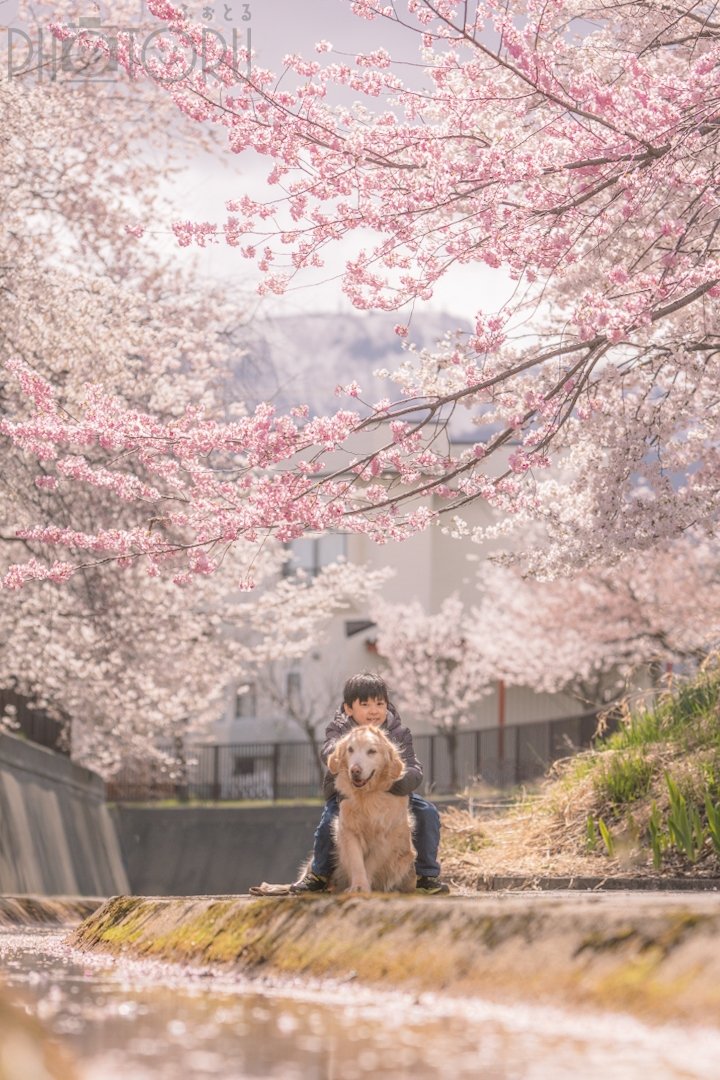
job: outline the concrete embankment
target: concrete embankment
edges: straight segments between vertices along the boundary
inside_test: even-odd
[[[0,893],[57,896],[106,896],[128,891],[128,884],[114,827],[105,802],[104,784],[99,776],[54,752],[5,734],[0,734]]]
[[[118,805],[111,810],[129,879],[129,890],[141,895],[182,896],[202,894],[244,894],[251,885],[264,881],[295,881],[299,865],[312,846],[313,834],[320,816],[321,805],[297,805],[288,806],[242,807],[183,807],[161,808]]]
[[[59,926],[68,926],[78,924],[94,912],[105,902],[105,898],[75,897],[62,897],[52,898],[37,896],[0,896],[0,927]]]
[[[177,806],[169,807],[118,805],[111,808],[129,880],[129,891],[139,895],[170,896],[191,896],[200,894],[231,895],[247,893],[250,887],[261,882],[289,882],[295,880],[300,865],[312,850],[313,837],[322,809],[321,802],[305,804],[250,806]]]
[[[585,896],[565,896],[546,894],[442,898],[373,897],[241,898],[236,897],[158,898],[117,897],[111,900],[86,920],[73,935],[73,943],[83,949],[228,968],[245,977],[350,979],[381,987],[493,999],[520,1000],[629,1011],[648,1018],[718,1025],[720,1018],[720,898],[706,894],[674,897],[616,893]]]

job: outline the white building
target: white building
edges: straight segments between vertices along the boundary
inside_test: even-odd
[[[314,715],[319,736],[341,701],[343,682],[352,674],[366,670],[382,670],[382,661],[374,650],[376,629],[367,610],[357,608],[343,613],[334,619],[323,641],[309,643],[305,659],[295,663],[281,662],[250,686],[239,682],[229,685],[226,711],[212,735],[223,744],[306,741],[307,735],[289,714],[293,711],[304,719]],[[390,568],[393,572],[381,594],[389,603],[401,605],[417,601],[432,615],[451,594],[465,595],[472,604],[475,586],[474,563],[467,559],[468,554],[483,556],[481,547],[452,537],[433,526],[407,540],[378,545],[362,534],[329,534],[304,538],[291,544],[292,565],[302,567],[310,576],[339,557],[372,570]],[[464,727],[475,730],[576,716],[583,711],[576,700],[562,694],[548,694],[498,683],[464,720]],[[470,525],[491,525],[493,512],[480,500],[464,509],[463,515]],[[417,735],[430,734],[436,730],[426,717],[404,717]]]

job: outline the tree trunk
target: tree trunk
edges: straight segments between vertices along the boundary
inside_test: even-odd
[[[175,769],[176,776],[175,781],[175,796],[180,803],[185,803],[189,802],[189,789],[187,763],[184,740],[182,735],[176,734],[174,737],[174,747]]]
[[[304,729],[313,751],[313,759],[316,765],[317,772],[319,783],[322,789],[325,772],[325,767],[320,755],[321,746],[318,741],[315,727],[309,723],[305,723]]]
[[[450,789],[452,794],[457,794],[458,784],[458,764],[457,760],[458,740],[458,734],[456,729],[442,731],[447,744],[450,772]]]

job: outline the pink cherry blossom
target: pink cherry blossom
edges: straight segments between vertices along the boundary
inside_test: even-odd
[[[267,196],[250,196],[239,172],[234,196],[202,221],[181,220],[169,225],[181,246],[228,243],[260,269],[260,293],[280,295],[305,282],[340,245],[350,245],[341,278],[344,293],[357,308],[398,311],[397,334],[411,339],[411,307],[423,304],[453,268],[501,268],[514,287],[501,311],[488,310],[479,294],[469,325],[428,351],[408,349],[384,402],[354,418],[255,415],[235,426],[192,419],[173,427],[156,420],[150,408],[83,403],[70,415],[24,371],[17,373],[36,413],[2,428],[17,447],[40,458],[49,471],[55,458],[87,456],[90,466],[73,480],[125,499],[133,487],[102,454],[120,453],[143,473],[136,493],[153,538],[141,544],[141,526],[130,535],[136,557],[154,556],[161,543],[175,574],[188,571],[188,552],[232,537],[254,543],[267,533],[281,540],[306,530],[345,527],[380,541],[399,539],[461,512],[473,500],[487,500],[500,513],[543,524],[548,542],[533,568],[554,573],[670,542],[691,527],[715,531],[720,487],[717,417],[716,296],[720,274],[716,244],[717,44],[698,14],[639,3],[593,8],[567,0],[544,4],[485,0],[470,12],[456,4],[411,0],[405,10],[358,0],[351,10],[378,27],[377,47],[346,60],[323,44],[310,60],[288,47],[285,74],[224,62],[215,85],[178,71],[183,52],[203,29],[163,0],[150,9],[167,26],[163,46],[140,74],[199,134],[214,124],[233,155],[251,154],[267,161]],[[482,453],[438,449],[439,434],[461,408],[482,427]],[[417,46],[421,74],[408,77],[383,44],[385,20]],[[96,530],[105,551],[129,557],[110,529]],[[129,71],[135,59],[129,47],[120,59]],[[356,449],[370,433],[378,445]]]

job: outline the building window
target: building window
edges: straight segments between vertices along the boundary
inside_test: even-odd
[[[366,619],[345,620],[345,629],[346,637],[351,637],[375,627],[377,625],[373,620]]]
[[[293,541],[286,545],[288,556],[284,571],[287,576],[301,570],[313,577],[317,575],[321,569],[346,554],[346,535],[341,533],[330,533],[315,537],[303,537]]]
[[[301,673],[296,671],[292,671],[287,674],[286,683],[286,696],[288,704],[291,708],[298,705],[300,701],[302,689],[302,684]]]
[[[256,717],[257,706],[256,695],[256,688],[254,682],[241,687],[236,693],[235,706],[235,715],[236,719],[244,719]]]

